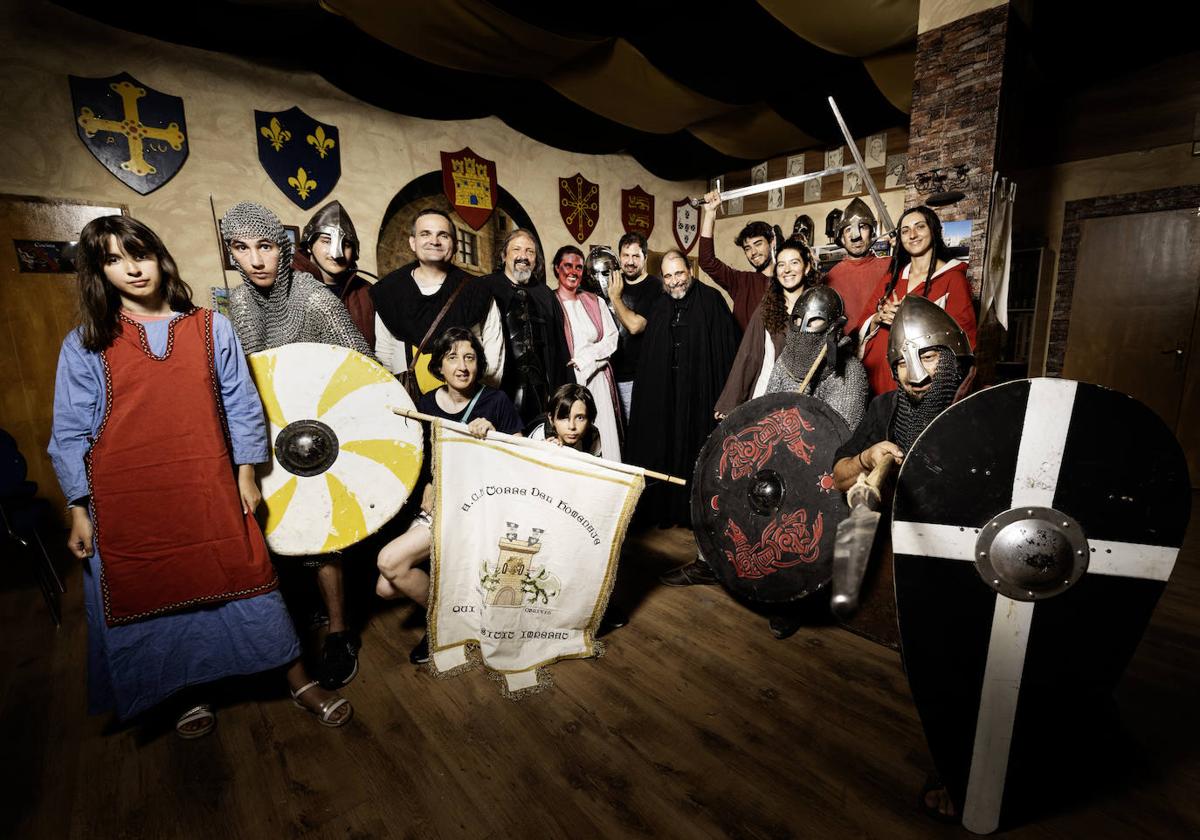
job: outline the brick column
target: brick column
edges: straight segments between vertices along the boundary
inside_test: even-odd
[[[907,162],[906,208],[924,203],[928,196],[917,191],[916,174],[962,164],[969,166],[966,184],[957,188],[967,195],[954,205],[934,209],[944,221],[973,220],[968,273],[976,301],[980,293],[993,173],[997,155],[1001,100],[1009,26],[1010,5],[1003,3],[921,32],[918,36]],[[977,353],[983,385],[989,383],[999,345],[999,328],[995,327],[980,331]]]

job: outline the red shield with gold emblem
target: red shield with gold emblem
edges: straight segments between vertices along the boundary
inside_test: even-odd
[[[599,214],[599,186],[583,177],[579,172],[576,175],[559,179],[559,194],[560,214],[567,228],[578,243],[583,244],[595,229]]]
[[[630,190],[622,190],[621,205],[621,222],[626,233],[639,233],[649,239],[654,226],[654,213],[655,201],[654,197],[642,189],[640,185]]]
[[[498,197],[497,168],[495,162],[482,157],[467,147],[455,153],[440,152],[441,157],[444,193],[460,218],[473,229],[478,230],[486,223],[494,211]]]

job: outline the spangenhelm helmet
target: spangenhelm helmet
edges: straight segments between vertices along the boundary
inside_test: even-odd
[[[865,224],[871,228],[873,237],[877,229],[877,221],[869,206],[862,198],[856,197],[849,203],[837,224],[834,240],[840,244],[843,232],[852,225]]]
[[[921,352],[932,347],[945,347],[953,352],[961,367],[964,360],[972,358],[973,352],[966,334],[956,321],[939,306],[921,295],[909,294],[901,302],[891,326],[888,344],[888,363],[894,372],[899,361],[903,359],[910,371],[920,371],[922,367],[920,359]]]
[[[834,325],[844,314],[844,306],[841,296],[829,286],[819,285],[806,290],[797,300],[792,309],[791,315],[793,322],[800,321],[798,328],[802,333],[824,333]],[[817,319],[824,319],[824,324],[818,328],[812,326],[812,322]]]
[[[316,240],[323,234],[330,236],[330,253],[339,257],[343,252],[343,244],[350,244],[352,251],[351,261],[357,261],[359,254],[359,241],[352,221],[338,200],[334,200],[319,208],[304,227],[301,238],[302,245],[310,253]]]

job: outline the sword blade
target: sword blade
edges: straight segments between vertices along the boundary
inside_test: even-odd
[[[838,525],[835,541],[832,584],[833,588],[831,607],[836,616],[843,620],[850,619],[858,609],[860,593],[871,550],[881,517],[880,512],[871,510],[866,504],[856,506],[848,516]]]
[[[720,201],[764,193],[776,189],[794,185],[817,179],[827,175],[839,174],[858,169],[858,165],[851,164],[827,169],[817,172],[787,177],[720,192]],[[700,206],[703,202],[703,198],[691,197],[688,201],[694,206]]]
[[[876,207],[876,211],[885,231],[890,232],[894,230],[894,225],[870,174],[869,173],[855,142],[851,135],[834,99],[831,95],[828,101],[846,142],[856,162],[857,166],[861,171],[862,179]]]

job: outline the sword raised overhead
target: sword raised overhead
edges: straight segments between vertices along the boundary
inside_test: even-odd
[[[834,99],[830,96],[828,101],[845,140],[855,160],[857,168],[861,171],[862,179],[873,201],[884,232],[888,234],[894,232],[895,227],[853,138],[850,133]]]

